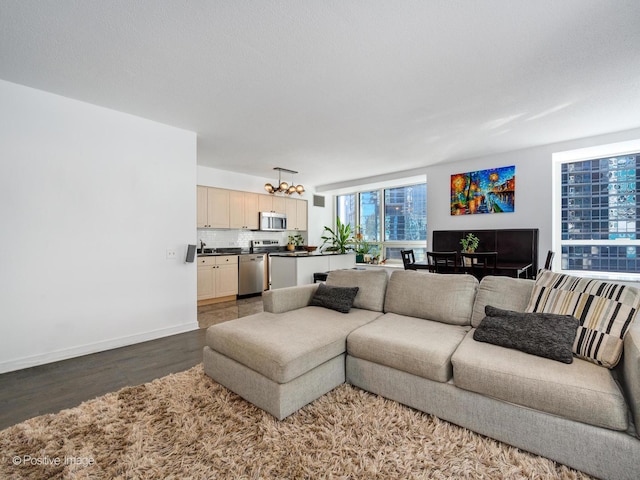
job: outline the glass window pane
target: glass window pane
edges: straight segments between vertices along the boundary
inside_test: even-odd
[[[419,184],[410,186],[385,189],[385,241],[411,241],[426,240],[426,229],[427,225],[426,214],[426,184]]]
[[[395,247],[387,246],[385,249],[385,259],[391,263],[402,263],[401,250],[413,250],[416,262],[426,261],[426,253],[427,249],[418,247]]]
[[[363,236],[363,240],[370,242],[375,242],[380,241],[380,224],[381,220],[380,209],[380,198],[379,191],[372,191],[360,193],[360,219],[359,224],[360,228],[360,232]]]
[[[625,240],[639,240],[640,222],[637,221],[640,205],[637,194],[637,179],[640,172],[640,153],[622,156],[566,163],[561,166],[562,195],[561,206],[561,232],[563,241],[590,240],[616,240],[620,243],[608,245],[580,245],[562,244],[562,269],[610,272],[625,272],[638,273],[639,261],[636,257],[636,246],[625,245]]]
[[[356,194],[348,194],[346,195],[341,195],[337,196],[337,216],[343,224],[350,224],[353,232],[355,231],[356,223]]]

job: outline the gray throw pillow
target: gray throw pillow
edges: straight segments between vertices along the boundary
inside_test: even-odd
[[[318,287],[313,297],[312,297],[310,305],[315,306],[319,306],[335,310],[344,313],[348,313],[353,304],[353,302],[360,287],[340,287],[330,286],[321,283]]]
[[[579,321],[571,315],[561,315],[545,313],[525,313],[499,309],[488,305],[484,308],[486,316],[481,322],[475,331],[473,336],[474,340],[493,344],[522,351],[534,355],[551,359],[565,363],[572,363],[573,359],[572,347],[575,339]]]

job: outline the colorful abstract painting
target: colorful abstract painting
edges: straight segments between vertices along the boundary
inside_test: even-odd
[[[460,215],[513,212],[515,203],[515,166],[510,166],[451,175],[451,196],[450,201],[451,215]]]

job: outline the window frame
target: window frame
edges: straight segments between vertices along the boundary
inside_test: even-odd
[[[402,259],[387,259],[385,256],[387,248],[400,249],[424,249],[426,255],[428,240],[427,226],[428,222],[428,217],[425,222],[425,240],[406,241],[396,240],[386,240],[385,229],[386,224],[385,201],[385,190],[410,187],[420,185],[424,185],[426,190],[427,186],[427,181],[412,181],[407,183],[397,184],[391,184],[383,186],[371,188],[363,187],[358,190],[333,195],[334,211],[334,218],[338,216],[338,198],[342,196],[355,195],[355,217],[358,222],[361,218],[361,213],[360,194],[377,191],[380,204],[380,208],[379,235],[380,241],[368,241],[369,244],[376,246],[380,255],[380,262],[384,261],[389,265],[402,265]],[[426,203],[426,191],[425,192],[425,216],[429,212]],[[416,260],[421,260],[420,254],[416,254]]]
[[[632,239],[624,238],[600,240],[562,240],[562,165],[571,163],[630,155],[638,155],[640,151],[640,139],[555,153],[552,154],[552,249],[557,253],[553,262],[552,269],[564,273],[599,279],[636,282],[640,282],[640,273],[587,270],[566,269],[562,267],[562,246],[602,246],[606,245],[627,246],[635,246],[640,255],[640,238]],[[638,184],[636,184],[636,196],[639,192]],[[636,169],[640,169],[640,165],[636,165]],[[607,222],[611,220],[607,218]]]

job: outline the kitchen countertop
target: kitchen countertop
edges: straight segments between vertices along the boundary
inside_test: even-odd
[[[352,252],[348,252],[343,254],[335,252],[321,252],[313,251],[315,252],[298,251],[293,252],[280,252],[270,253],[270,256],[300,258],[309,257],[328,256],[343,255],[347,255],[351,254],[356,255]]]
[[[216,256],[240,255],[246,255],[253,253],[248,250],[240,250],[242,249],[223,251],[212,251],[206,252],[211,249],[205,249],[205,253],[197,253],[197,257]]]

